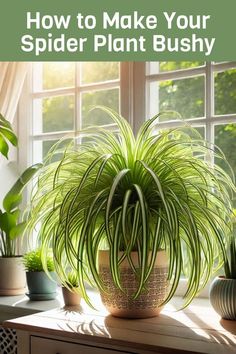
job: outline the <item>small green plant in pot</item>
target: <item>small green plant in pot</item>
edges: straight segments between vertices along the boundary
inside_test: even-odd
[[[21,216],[21,206],[23,190],[42,166],[41,164],[36,164],[31,166],[24,171],[3,199],[3,206],[2,211],[0,208],[0,275],[1,273],[0,282],[0,295],[17,295],[25,293],[25,287],[26,283],[24,270],[22,266],[21,257],[18,252],[17,245],[17,241],[20,236],[22,236],[26,225],[26,220],[23,220]]]
[[[56,275],[54,271],[54,265],[52,256],[49,251],[44,257],[45,264],[43,266],[42,259],[42,251],[39,247],[39,249],[31,251],[27,253],[23,256],[23,264],[25,268],[26,272],[27,285],[29,291],[26,295],[32,300],[49,300],[54,299],[57,295],[56,289],[57,287],[56,279]]]
[[[29,229],[33,229],[38,222],[42,222],[42,227],[38,236],[45,250],[52,247],[56,271],[63,284],[66,280],[66,266],[77,272],[80,291],[87,302],[92,305],[86,290],[86,282],[97,287],[108,310],[116,316],[135,317],[145,317],[157,315],[161,306],[172,298],[178,285],[182,272],[187,276],[188,286],[185,296],[187,305],[205,285],[213,272],[221,266],[225,257],[225,241],[222,235],[227,235],[228,229],[227,223],[231,212],[230,194],[234,188],[231,178],[219,167],[209,162],[208,155],[213,152],[206,142],[201,140],[198,133],[189,127],[184,127],[168,130],[157,130],[159,114],[143,124],[135,137],[128,122],[114,111],[100,107],[117,124],[118,132],[113,132],[99,127],[88,129],[82,133],[87,135],[78,146],[68,146],[61,160],[44,166],[38,180],[37,188],[32,199]],[[167,119],[174,113],[166,112]],[[216,156],[223,157],[219,151]]]
[[[62,288],[62,292],[64,300],[65,306],[76,306],[80,305],[81,300],[81,296],[78,284],[79,284],[78,280],[78,276],[76,271],[72,271],[67,274],[67,280],[64,287],[63,285]]]
[[[224,268],[225,276],[219,276],[215,279],[211,285],[210,292],[210,300],[212,305],[215,310],[222,318],[232,320],[236,320],[236,219],[236,215],[233,218],[233,231],[230,236],[229,249],[228,255],[225,259],[224,264]]]

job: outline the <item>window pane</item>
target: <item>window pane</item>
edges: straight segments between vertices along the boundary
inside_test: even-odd
[[[42,142],[43,146],[43,152],[42,150],[43,156],[44,159],[45,157],[48,153],[49,151],[56,142],[58,142],[58,140],[54,141],[56,140],[47,140],[49,141],[44,141]]]
[[[152,116],[160,111],[172,110],[176,111],[181,114],[182,117],[187,119],[192,118],[203,117],[205,109],[204,108],[204,76],[198,76],[198,77],[176,80],[171,80],[159,82],[150,82],[150,115]],[[167,120],[167,117],[163,117],[159,120],[162,121]]]
[[[43,158],[45,158],[48,153],[53,146],[54,146],[55,150],[53,155],[54,155],[51,161],[57,161],[61,159],[65,149],[66,148],[68,144],[72,142],[72,139],[66,139],[61,141],[60,142],[60,143],[55,146],[54,145],[60,141],[58,140],[53,140],[43,141]]]
[[[233,124],[219,125],[215,126],[215,143],[223,152],[224,153],[227,160],[230,164],[233,169],[234,173],[236,173],[236,153],[235,155],[236,147],[236,125],[235,123]],[[217,163],[224,169],[228,172],[228,168],[224,161],[217,159]]]
[[[183,69],[181,70],[186,69],[202,66],[204,65],[204,62],[196,61],[191,61],[171,62],[167,62],[163,61],[165,62],[150,62],[149,65],[148,72],[151,76],[153,74],[157,74],[160,72],[165,72],[178,70]]]
[[[194,130],[195,128],[200,135],[201,135],[202,139],[205,139],[205,127],[203,126],[199,127],[194,127]]]
[[[97,91],[93,91],[82,94],[82,121],[83,127],[90,125],[96,125],[115,124],[108,115],[104,112],[100,110],[96,109],[91,112],[88,111],[94,106],[99,105],[103,105],[113,109],[119,112],[119,89],[118,88],[114,89]]]
[[[94,83],[103,81],[107,81],[117,79],[119,78],[119,63],[117,62],[83,62],[85,63],[81,63],[81,78],[82,76],[81,82],[84,84]]]
[[[225,114],[236,113],[236,69],[232,69],[226,71],[215,74],[215,114],[218,115]]]
[[[43,88],[44,90],[57,88],[74,86],[75,78],[75,65],[74,63],[66,62],[47,62],[43,64]]]
[[[42,146],[42,141],[33,141],[33,163],[38,163],[42,162],[43,157]]]
[[[43,99],[38,99],[34,101],[34,133],[38,134],[42,133],[60,131],[65,131],[72,130],[74,125],[74,96],[58,96],[56,97],[51,97]]]
[[[46,141],[34,141],[33,148],[34,154],[33,159],[34,163],[42,162],[42,161],[46,156],[51,148],[57,143],[59,142],[59,140],[48,140]],[[53,158],[52,157],[51,162],[60,160],[62,156],[64,149],[72,140],[73,139],[66,139],[62,141],[61,140],[60,142],[56,147],[55,145],[55,150]]]

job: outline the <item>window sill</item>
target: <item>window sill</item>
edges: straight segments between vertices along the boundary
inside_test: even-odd
[[[74,348],[74,344],[83,345],[89,345],[92,353],[101,352],[101,347],[109,349],[109,353],[113,352],[117,350],[123,353],[136,353],[140,354],[155,353],[210,353],[226,354],[235,353],[236,338],[235,335],[235,321],[231,321],[221,320],[209,304],[209,300],[201,298],[196,299],[184,310],[176,312],[182,305],[182,299],[176,297],[169,303],[165,307],[159,316],[155,318],[134,320],[119,319],[109,315],[101,309],[99,302],[97,304],[99,311],[88,310],[84,304],[78,309],[68,307],[64,309],[59,308],[42,313],[32,315],[28,317],[18,318],[4,323],[4,327],[17,330],[22,339],[21,343],[28,345],[28,351],[22,351],[22,353],[34,353],[29,348],[30,338],[34,337],[42,345],[47,346],[47,352],[54,353],[59,349],[52,351],[48,350],[48,345],[60,343],[60,348],[62,342],[69,346],[65,352],[70,352],[69,348],[70,346]],[[99,301],[98,295],[94,293],[95,298]],[[72,352],[78,353],[78,349]],[[38,348],[35,353],[39,353]]]
[[[25,316],[58,308],[63,308],[64,304],[63,297],[62,298],[61,288],[58,288],[58,294],[55,300],[43,301],[30,301],[26,295],[14,296],[0,296],[0,324],[4,321],[20,317]],[[181,308],[184,303],[184,301],[178,293],[165,307],[170,308],[177,310]],[[195,299],[191,304],[191,306],[198,307],[210,307],[209,298],[200,297]],[[89,294],[93,302],[97,308],[104,310],[104,308],[101,302],[100,297],[96,291],[89,290]],[[82,306],[89,309],[82,299]]]
[[[64,303],[61,289],[62,288],[58,287],[57,292],[58,294],[55,300],[39,301],[30,301],[26,295],[14,296],[0,296],[0,324],[5,321],[20,317],[29,315],[41,312],[47,311],[58,308],[64,308]],[[96,291],[90,288],[88,291],[90,297],[93,298],[94,303],[98,304],[99,308],[103,307],[100,300],[100,297]],[[88,307],[82,299],[83,306]]]
[[[15,318],[33,314],[40,312],[49,310],[63,306],[63,301],[60,289],[58,295],[55,300],[45,301],[30,301],[26,295],[14,296],[0,296],[0,323],[4,322],[3,321]]]

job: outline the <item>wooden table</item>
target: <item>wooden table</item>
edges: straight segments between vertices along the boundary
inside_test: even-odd
[[[16,329],[18,336],[18,354],[108,354],[131,353],[141,354],[158,353],[204,353],[225,354],[236,353],[236,322],[223,320],[218,316],[210,306],[208,300],[197,299],[187,308],[180,311],[175,310],[180,306],[179,301],[167,305],[159,317],[139,320],[130,320],[115,318],[107,314],[104,309],[98,312],[90,310],[84,305],[80,308],[67,308],[57,309],[4,322],[4,326]]]

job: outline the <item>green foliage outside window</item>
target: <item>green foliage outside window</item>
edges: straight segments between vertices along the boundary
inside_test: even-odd
[[[204,76],[200,75],[195,77],[176,80],[167,80],[159,83],[159,93],[160,110],[164,110],[168,109],[177,111],[185,118],[190,118],[203,117],[205,109]],[[43,128],[44,132],[69,130],[73,128],[74,106],[75,104],[73,96],[48,97],[43,104]],[[112,123],[108,119],[104,120],[104,116],[100,112],[94,113],[89,113],[90,107],[94,105],[105,105],[117,111],[119,110],[119,89],[107,89],[98,91],[90,91],[82,94],[81,104],[82,122],[82,126]],[[229,114],[236,113],[236,69],[233,69],[215,74],[215,114]],[[74,85],[74,79],[75,65],[71,63],[56,63],[45,63],[44,68],[43,85],[44,89],[48,89],[62,87],[69,87]],[[107,80],[118,79],[119,75],[119,67],[117,62],[110,62],[100,63],[89,62],[87,63],[82,63],[82,70],[80,74],[80,79],[82,84],[89,84]],[[234,152],[236,151],[236,124],[221,124],[215,126],[215,142],[223,151],[230,163],[235,173],[236,171],[236,156]],[[167,72],[175,70],[191,68],[203,65],[205,63],[196,61],[194,62],[161,62],[158,70]],[[44,155],[47,151],[46,145],[44,146]],[[155,83],[157,91],[158,87]]]

